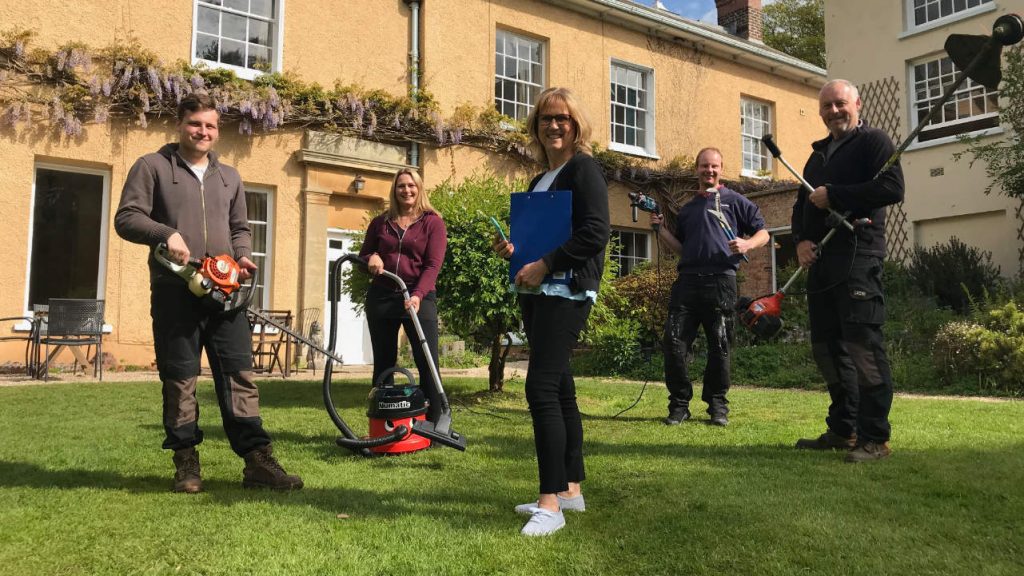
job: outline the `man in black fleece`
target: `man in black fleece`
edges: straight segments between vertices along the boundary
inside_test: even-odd
[[[885,207],[903,201],[904,189],[902,170],[898,163],[879,173],[896,149],[886,133],[865,125],[859,118],[861,103],[856,87],[846,80],[831,80],[819,91],[819,113],[830,133],[827,138],[813,143],[813,151],[804,169],[804,177],[816,189],[811,193],[801,190],[794,206],[791,225],[800,265],[808,269],[808,300],[813,356],[828,387],[831,399],[825,432],[817,438],[798,440],[796,448],[816,450],[846,450],[846,462],[874,461],[888,457],[891,428],[888,418],[893,396],[893,382],[881,330],[885,315],[882,282],[882,266],[885,255]],[[832,225],[828,220],[829,207],[853,220],[867,218],[871,221],[852,232],[841,225],[829,243],[819,246]]]
[[[245,313],[223,314],[212,311],[189,290],[185,282],[149,256],[154,347],[162,386],[165,438],[162,448],[174,450],[175,492],[195,493],[203,490],[197,446],[204,438],[198,423],[199,410],[195,394],[202,348],[206,349],[225,431],[234,452],[244,458],[243,487],[288,490],[302,488],[301,478],[287,474],[272,454],[271,439],[263,427],[259,411],[259,394],[252,373],[251,330]],[[193,256],[230,254],[242,268],[241,278],[246,280],[257,267],[251,260],[251,233],[248,225],[244,186],[236,169],[221,163],[212,149],[219,137],[219,114],[211,97],[204,93],[185,96],[178,107],[178,144],[167,144],[157,152],[139,158],[128,173],[115,219],[115,229],[123,239],[152,247],[166,243],[170,258],[183,265]]]

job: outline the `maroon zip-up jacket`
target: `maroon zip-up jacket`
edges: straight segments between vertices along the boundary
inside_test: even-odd
[[[447,244],[447,232],[443,219],[436,213],[428,211],[408,227],[403,236],[399,237],[397,225],[390,221],[386,213],[373,219],[368,227],[359,256],[364,259],[375,253],[381,257],[385,270],[397,274],[407,285],[411,296],[418,296],[421,300],[436,287],[436,281],[445,255]],[[394,282],[382,276],[377,276],[371,282],[375,285],[392,290],[398,289]]]

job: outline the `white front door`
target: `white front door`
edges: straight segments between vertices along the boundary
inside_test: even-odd
[[[364,316],[353,311],[351,299],[342,293],[338,303],[338,323],[335,353],[341,357],[345,365],[363,365],[372,363],[372,352],[367,322]],[[327,277],[334,261],[344,255],[353,252],[354,232],[330,230],[328,234],[327,265]],[[325,345],[328,341],[332,310],[327,291],[325,290],[324,338]],[[348,268],[352,263],[345,263],[342,268]],[[328,284],[328,278],[325,278],[325,288]]]

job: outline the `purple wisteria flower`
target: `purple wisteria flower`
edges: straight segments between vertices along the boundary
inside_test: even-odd
[[[205,86],[205,81],[201,75],[195,72],[190,79],[190,83],[193,89],[197,91],[202,90]]]
[[[163,90],[158,71],[154,67],[150,66],[147,70],[147,76],[150,89],[152,90],[158,100],[162,100],[163,96]]]

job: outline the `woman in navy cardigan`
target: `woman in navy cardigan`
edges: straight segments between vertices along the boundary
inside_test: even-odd
[[[589,143],[592,128],[572,92],[564,88],[550,88],[541,93],[527,120],[532,150],[549,170],[533,179],[529,191],[568,190],[572,191],[572,228],[570,238],[560,246],[519,270],[515,278],[525,330],[530,347],[530,356],[525,389],[533,423],[539,475],[539,496],[537,501],[516,506],[515,511],[531,516],[521,532],[527,535],[549,535],[565,525],[563,510],[583,511],[585,507],[580,483],[584,480],[583,429],[569,363],[571,355],[597,296],[610,229],[607,186],[601,166],[592,158]],[[569,285],[545,282],[545,277],[553,272],[571,272]],[[515,246],[499,239],[492,247],[503,257],[510,258]]]
[[[438,356],[438,327],[435,284],[444,259],[447,243],[446,227],[441,216],[431,205],[422,187],[422,180],[415,170],[402,169],[395,176],[390,194],[390,204],[387,212],[373,219],[369,226],[359,255],[367,261],[369,272],[374,276],[365,301],[365,307],[374,359],[374,383],[385,370],[397,364],[398,326],[404,326],[407,337],[415,343],[417,339],[414,326],[408,314],[417,313],[436,367]],[[419,376],[419,382],[430,403],[427,418],[435,422],[441,410],[438,390],[420,345],[413,345],[412,349]],[[383,269],[396,274],[407,284],[410,299],[405,301],[396,283],[380,274]]]

